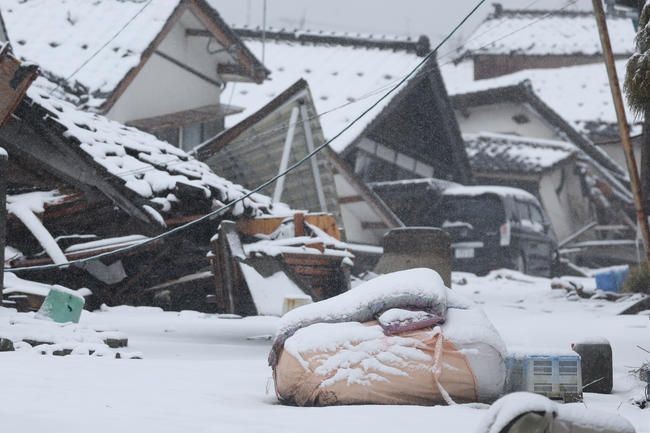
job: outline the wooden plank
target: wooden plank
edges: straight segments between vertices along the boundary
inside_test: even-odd
[[[359,195],[353,195],[351,196],[338,197],[340,198],[338,200],[339,204],[359,203],[364,201],[363,197]]]
[[[295,235],[296,237],[300,237],[305,236],[304,214],[299,212],[299,213],[294,214],[294,227]]]
[[[341,238],[341,234],[336,220],[334,216],[331,214],[318,213],[320,214],[307,214],[305,217],[305,221],[310,224],[314,225],[322,230],[330,236],[338,240],[342,239]]]
[[[384,222],[362,222],[361,225],[363,229],[373,230],[374,229],[384,229],[388,228]]]
[[[38,68],[34,65],[28,66],[24,66],[12,55],[7,50],[9,45],[5,45],[0,56],[0,126],[4,125],[15,110],[17,106],[22,100],[28,88],[36,77]]]

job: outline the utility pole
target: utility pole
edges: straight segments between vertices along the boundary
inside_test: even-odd
[[[8,153],[2,148],[0,148],[0,306],[2,305],[4,284],[4,269],[5,257],[6,235],[6,224],[7,220],[6,201],[6,193],[8,165]]]
[[[638,169],[630,136],[629,126],[626,116],[623,99],[617,74],[608,31],[605,14],[603,9],[602,0],[592,0],[593,7],[597,23],[612,96],[617,116],[620,138],[624,149],[636,211],[637,219],[642,237],[646,255],[646,261],[650,262],[650,230],[644,204]]]

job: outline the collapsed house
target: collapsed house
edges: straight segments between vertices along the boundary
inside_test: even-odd
[[[237,111],[220,100],[225,86],[233,82],[260,82],[266,78],[267,72],[261,63],[228,27],[213,7],[204,0],[155,0],[151,2],[102,0],[89,2],[85,0],[1,0],[0,6],[9,40],[20,58],[38,63],[46,77],[58,85],[53,94],[81,109],[104,115],[108,118],[145,130],[170,143],[187,150],[222,131],[225,117]],[[107,46],[102,45],[113,36]]]
[[[494,3],[494,10],[474,31],[465,43],[463,56],[470,59],[473,65],[473,78],[477,80],[491,78],[527,69],[546,69],[602,62],[602,49],[599,38],[596,20],[592,11],[566,10],[505,9],[500,3]],[[616,10],[609,3],[606,19],[610,34],[613,53],[616,59],[628,59],[634,52],[634,41],[636,34],[632,20],[627,15]],[[508,37],[516,31],[516,36]]]
[[[303,167],[304,175],[287,179],[283,189],[277,186],[268,189],[267,194],[281,194],[292,207],[325,209],[339,215],[348,241],[378,244],[386,230],[402,224],[362,183],[432,177],[466,183],[471,181],[471,172],[459,133],[435,59],[427,60],[419,73],[340,135],[338,133],[417,65],[429,51],[428,39],[422,37],[418,41],[306,32],[297,33],[273,30],[262,31],[244,28],[235,30],[253,52],[259,52],[264,44],[265,63],[271,74],[271,79],[260,85],[238,84],[232,88],[230,100],[233,105],[247,107],[244,111],[227,119],[227,126],[232,122],[232,128],[199,148],[198,157],[213,167],[227,167],[236,179],[254,179],[251,163],[263,161],[262,170],[272,175],[330,139],[334,139],[323,153],[317,166]]]
[[[306,81],[301,79],[257,111],[197,149],[197,157],[212,167],[218,167],[226,177],[247,187],[261,184],[306,156],[317,147],[325,143],[324,133],[318,117],[309,86]],[[267,188],[264,192],[273,197],[274,201],[283,201],[293,208],[333,213],[344,229],[344,237],[350,242],[378,244],[384,231],[403,225],[394,214],[365,184],[343,160],[328,146],[308,162],[298,167],[284,178]]]
[[[473,174],[479,184],[509,186],[516,185],[537,197],[547,213],[556,237],[563,240],[593,221],[597,216],[598,209],[595,205],[599,199],[592,190],[585,165],[579,161],[577,149],[569,143],[503,134],[481,133],[483,134],[465,134],[464,138]]]
[[[257,194],[251,195],[214,219],[175,236],[149,243],[139,248],[119,253],[104,260],[96,260],[68,267],[30,271],[31,266],[53,263],[64,266],[70,260],[93,256],[143,242],[169,229],[197,219],[244,196],[249,191],[215,174],[206,166],[175,147],[139,130],[78,109],[72,105],[50,96],[55,84],[39,77],[18,107],[12,120],[0,130],[0,142],[10,155],[8,211],[8,243],[14,250],[8,261],[9,267],[24,269],[16,272],[19,276],[28,273],[32,279],[63,284],[73,288],[83,285],[91,287],[98,300],[104,302],[150,302],[145,295],[147,287],[210,268],[206,256],[209,238],[216,232],[220,220],[268,215],[288,216],[292,213],[286,206],[271,203],[270,198]],[[187,303],[204,310],[205,295],[213,292],[212,277],[206,275],[202,286],[197,281]]]
[[[603,65],[587,65],[545,70],[528,70],[492,79],[472,81],[470,77],[472,66],[467,61],[445,70],[452,101],[460,127],[464,134],[480,135],[485,134],[510,135],[513,142],[549,140],[563,142],[577,150],[576,159],[581,183],[587,187],[582,192],[591,202],[594,213],[591,218],[585,213],[582,201],[577,201],[570,227],[574,230],[570,236],[559,239],[560,243],[571,240],[573,234],[579,234],[584,240],[599,241],[580,253],[605,257],[625,256],[625,261],[636,260],[634,209],[627,172],[619,162],[623,152],[612,143],[612,147],[597,144],[596,139],[606,133],[612,136],[619,132]],[[541,185],[532,186],[524,180],[504,175],[499,183],[526,189],[534,193],[540,191]],[[557,200],[561,202],[562,188],[567,187],[566,176],[555,181]],[[625,252],[608,250],[613,238]],[[556,212],[557,204],[545,210],[550,215]],[[566,228],[554,227],[557,234],[566,233]],[[498,163],[494,160],[493,170],[498,172]],[[581,230],[588,225],[592,226],[585,233]],[[638,130],[640,125],[634,124],[631,129]],[[619,69],[624,65],[618,62]],[[548,198],[545,205],[551,202]]]

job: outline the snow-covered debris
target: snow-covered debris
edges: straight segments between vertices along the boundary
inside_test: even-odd
[[[215,174],[210,168],[174,146],[138,129],[126,126],[99,115],[82,111],[71,104],[51,96],[50,91],[55,84],[39,77],[28,91],[28,97],[44,111],[44,120],[55,122],[64,127],[66,138],[106,170],[107,174],[115,176],[123,182],[124,186],[145,200],[145,205],[157,214],[165,215],[182,206],[210,208],[214,209],[238,199],[247,193],[246,189]],[[243,214],[253,216],[272,213],[288,214],[288,208],[281,204],[272,204],[270,198],[259,194],[255,194],[243,201],[242,206],[236,206],[229,212],[236,217]],[[191,202],[183,202],[179,189],[184,187],[200,192],[203,199],[203,207],[195,194],[191,196]]]
[[[615,414],[602,412],[592,409],[581,403],[560,405],[540,395],[521,392],[506,395],[493,404],[484,416],[475,433],[497,433],[508,431],[508,427],[521,416],[531,412],[539,415],[538,423],[535,427],[541,429],[538,431],[554,431],[567,432],[574,431],[600,433],[634,433],[635,429],[628,420]]]
[[[478,134],[464,134],[463,136],[470,164],[474,172],[534,173],[543,173],[575,155],[579,151],[576,147],[569,143],[564,142],[523,137],[512,135],[485,133]]]
[[[381,43],[383,38],[358,38],[354,35],[326,34],[313,34],[316,38],[305,41],[291,40],[295,37],[293,33],[277,32],[278,38],[273,37],[273,30],[269,30],[264,46],[265,54],[265,65],[271,72],[271,78],[261,85],[239,83],[230,90],[226,90],[225,94],[232,104],[245,108],[243,113],[226,117],[227,127],[231,127],[258,110],[301,78],[309,83],[317,113],[326,139],[331,138],[372,103],[423,60],[416,53],[396,48],[392,45],[381,48],[377,46],[364,46],[364,40]],[[337,151],[345,149],[382,111],[399,92],[395,92],[366,115],[343,135],[332,142],[332,148]],[[261,32],[244,30],[241,37],[254,54],[261,55],[262,49]],[[357,39],[356,45],[340,44],[341,40]],[[401,42],[415,44],[404,38]]]
[[[594,56],[602,53],[596,20],[592,12],[582,11],[526,10],[501,10],[491,14],[470,36],[465,47],[467,53],[472,54],[507,55],[517,54],[522,55],[573,55]],[[631,19],[623,16],[607,16],[607,23],[611,38],[612,48],[615,55],[631,55],[634,49],[635,30]],[[516,35],[509,36],[515,31]]]
[[[36,215],[38,213],[43,213],[46,205],[56,204],[64,198],[57,190],[46,192],[40,191],[7,196],[7,211],[12,214],[24,224],[56,264],[64,264],[68,262],[67,258],[53,237],[45,227],[41,221]]]
[[[241,262],[240,268],[245,278],[256,308],[259,315],[266,315],[281,316],[283,313],[284,302],[285,298],[308,298],[311,302],[311,297],[305,294],[296,283],[289,278],[286,273],[279,271],[265,278],[251,266]]]
[[[15,294],[28,294],[46,298],[52,288],[62,291],[76,297],[83,297],[91,294],[90,290],[85,288],[77,290],[72,290],[59,285],[51,285],[28,280],[18,277],[12,272],[5,272],[4,277],[5,278],[4,282],[5,286],[2,292],[4,295]]]

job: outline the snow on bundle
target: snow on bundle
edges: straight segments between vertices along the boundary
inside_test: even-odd
[[[428,405],[458,402],[490,401],[502,393],[505,376],[505,348],[498,334],[480,310],[468,309],[456,295],[450,296],[436,271],[421,268],[387,274],[363,284],[351,291],[327,300],[297,308],[284,316],[268,360],[273,368],[276,394],[284,402],[301,406],[320,406],[350,404],[413,404]]]

